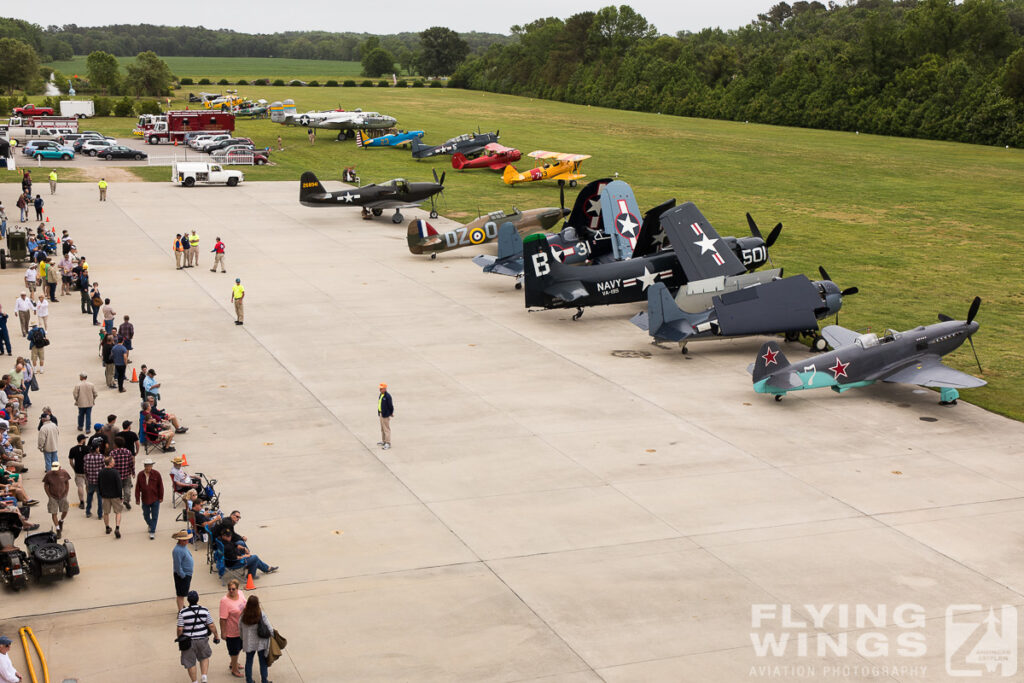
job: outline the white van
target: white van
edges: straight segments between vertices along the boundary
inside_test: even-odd
[[[244,180],[244,175],[241,171],[224,169],[222,164],[198,162],[178,162],[172,165],[172,181],[177,185],[188,187],[199,185],[225,184],[229,186],[235,186]]]
[[[7,132],[8,138],[13,145],[16,139],[18,146],[22,146],[33,140],[48,140],[59,141],[65,135],[70,135],[77,131],[69,128],[45,128],[14,126],[10,126]]]

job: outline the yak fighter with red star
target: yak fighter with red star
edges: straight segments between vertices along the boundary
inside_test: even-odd
[[[761,348],[753,364],[749,367],[755,392],[773,394],[777,401],[790,391],[827,387],[838,393],[880,381],[904,383],[941,388],[941,404],[954,404],[959,396],[957,389],[981,387],[986,384],[984,380],[946,366],[940,359],[969,340],[973,350],[972,336],[980,327],[974,320],[981,303],[980,298],[974,298],[965,321],[955,320],[943,314],[938,315],[941,322],[900,332],[889,329],[882,337],[872,333],[863,334],[835,325],[825,327],[822,333],[834,350],[816,357],[791,364],[774,341],[767,342]]]

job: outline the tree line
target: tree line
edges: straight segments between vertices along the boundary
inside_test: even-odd
[[[637,111],[979,143],[1024,146],[1024,0],[855,0],[845,5],[811,2],[779,3],[747,25],[735,30],[709,29],[663,36],[628,5],[575,14],[567,19],[545,18],[512,29],[516,42],[492,45],[484,54],[468,58],[451,79],[452,86]]]

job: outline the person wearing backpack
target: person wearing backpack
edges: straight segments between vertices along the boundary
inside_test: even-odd
[[[45,348],[50,342],[46,335],[46,330],[37,325],[33,325],[27,336],[29,341],[30,356],[31,362],[37,373],[43,373],[45,358]]]
[[[269,683],[267,656],[273,631],[273,627],[265,614],[261,609],[258,597],[250,594],[239,619],[239,631],[242,642],[242,649],[247,653],[244,667],[246,683],[254,683],[252,675],[252,667],[254,658],[258,658],[261,679],[262,683]]]

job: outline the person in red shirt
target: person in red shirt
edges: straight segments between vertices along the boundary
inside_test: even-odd
[[[154,540],[160,505],[164,494],[162,475],[154,469],[155,461],[151,458],[146,458],[143,463],[144,469],[137,476],[135,495],[136,504],[141,506],[143,518],[147,525],[150,539]]]
[[[222,273],[226,273],[224,266],[224,258],[225,246],[220,237],[218,236],[215,243],[214,249],[212,250],[215,255],[213,266],[210,270],[211,272],[215,272],[219,264]]]

